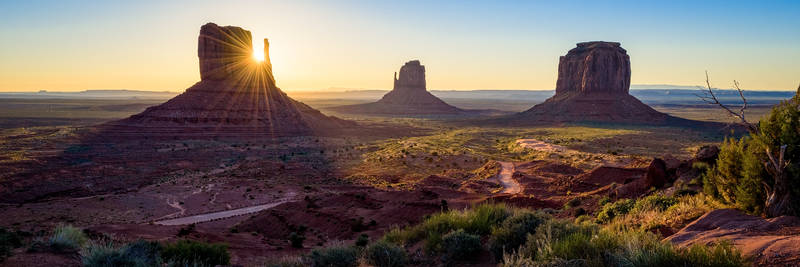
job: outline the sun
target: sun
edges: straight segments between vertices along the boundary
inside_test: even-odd
[[[252,53],[253,59],[257,62],[263,62],[265,59],[265,57],[263,49],[254,49]]]

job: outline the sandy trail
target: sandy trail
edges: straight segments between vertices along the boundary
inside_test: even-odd
[[[278,199],[274,202],[258,205],[223,211],[200,214],[172,219],[162,220],[154,222],[155,224],[162,225],[185,225],[211,221],[214,220],[238,216],[249,214],[272,208],[279,205],[296,200],[295,198],[296,194],[295,192],[288,192],[285,197]]]
[[[497,179],[501,184],[504,188],[500,193],[515,194],[522,192],[519,182],[514,179],[513,175],[515,171],[515,166],[513,162],[501,162],[501,170],[497,176]]]

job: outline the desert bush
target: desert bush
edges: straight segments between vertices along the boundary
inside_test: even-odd
[[[46,249],[56,252],[75,252],[80,250],[87,241],[88,239],[84,232],[80,229],[69,225],[63,225],[55,228],[53,234],[49,237],[45,243]]]
[[[230,255],[225,244],[212,243],[208,243],[186,240],[181,240],[174,243],[164,244],[161,255],[163,260],[171,264],[194,266],[207,266],[224,265],[229,264],[230,259]]]
[[[504,221],[501,225],[493,229],[489,239],[489,249],[494,255],[496,260],[500,260],[506,252],[513,252],[525,243],[528,234],[535,232],[538,226],[545,222],[550,216],[544,213],[538,212],[519,212]]]
[[[529,235],[525,245],[515,253],[505,254],[503,266],[746,266],[748,263],[744,257],[729,244],[721,244],[709,246],[695,246],[685,249],[677,248],[667,241],[662,241],[660,237],[646,231],[620,231],[607,228],[601,228],[597,225],[591,224],[576,224],[565,221],[555,220],[550,220],[538,228],[535,235]]]
[[[18,248],[22,246],[22,237],[16,232],[9,231],[4,228],[0,228],[0,262],[4,261],[8,257],[12,255],[12,249]]]
[[[384,235],[383,240],[398,244],[411,244],[425,240],[424,248],[430,252],[441,250],[442,236],[450,232],[462,229],[467,233],[482,236],[488,235],[494,227],[498,225],[513,213],[513,209],[502,204],[481,204],[466,210],[451,210],[447,212],[435,214],[424,220],[420,224],[402,229],[393,229]]]
[[[704,176],[703,186],[704,192],[749,213],[758,214],[762,212],[765,195],[762,184],[768,176],[763,166],[759,145],[752,138],[744,137],[739,140],[728,138],[722,144],[716,165],[708,170]]]
[[[118,266],[127,267],[137,267],[160,266],[162,265],[160,254],[161,247],[159,243],[140,240],[130,243],[118,248],[109,243],[105,244],[90,244],[81,254],[81,259],[84,267],[114,267]]]
[[[297,257],[285,256],[279,259],[271,259],[264,263],[265,267],[305,267],[311,265],[303,257]]]
[[[288,239],[289,239],[291,246],[295,248],[302,248],[303,246],[303,242],[306,238],[305,236],[296,232],[291,232]]]
[[[650,195],[643,198],[637,199],[633,207],[634,210],[639,211],[648,211],[652,210],[657,211],[663,211],[672,206],[677,204],[677,199],[673,197],[670,197],[659,194],[653,194],[655,195]]]
[[[577,198],[573,198],[565,203],[564,206],[565,209],[568,209],[582,205],[581,204],[581,200]]]
[[[471,258],[474,254],[482,249],[480,238],[480,236],[467,233],[462,229],[458,230],[454,231],[447,234],[442,237],[442,249],[448,260],[462,260]]]
[[[634,207],[635,201],[630,199],[623,199],[612,203],[608,203],[603,206],[597,215],[597,220],[604,223],[608,222],[616,216],[620,216],[626,214]]]
[[[406,265],[407,258],[406,251],[400,246],[384,241],[379,241],[367,246],[363,253],[363,257],[368,264],[378,267],[400,267]]]
[[[352,267],[358,265],[359,251],[357,248],[344,245],[340,243],[330,247],[313,249],[308,256],[312,263],[312,266],[319,267]]]
[[[727,138],[723,143],[715,166],[708,171],[704,178],[704,191],[709,194],[752,214],[766,213],[770,216],[785,215],[800,215],[800,99],[796,95],[793,99],[782,102],[774,107],[768,115],[760,120],[757,129],[750,134],[739,139]],[[785,145],[786,149],[784,158],[787,164],[783,171],[784,182],[779,185],[776,184],[774,173],[768,173],[764,165],[768,162],[767,150],[774,154],[776,161],[780,147]],[[769,190],[778,191],[780,195],[771,199],[779,200],[787,196],[788,202],[779,205],[775,202],[770,202],[775,206],[767,206],[767,193],[764,185],[770,186]]]
[[[356,238],[355,245],[361,247],[365,247],[369,242],[369,236],[365,234],[361,234],[357,239]]]
[[[649,230],[664,226],[675,229],[679,229],[711,210],[731,207],[703,194],[696,194],[682,196],[675,198],[675,204],[670,206],[664,210],[656,209],[634,208],[624,215],[615,217],[606,224],[606,227],[612,229],[620,231],[635,230]]]

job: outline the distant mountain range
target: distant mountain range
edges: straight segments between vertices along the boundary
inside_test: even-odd
[[[0,93],[0,98],[81,99],[85,98],[92,99],[168,99],[178,94],[177,92],[162,91],[116,90],[87,90],[78,92],[47,92],[49,91]],[[688,86],[660,85],[633,85],[630,93],[647,104],[680,104],[685,105],[704,104],[697,95],[704,93],[699,88]],[[432,94],[445,100],[451,99],[456,100],[470,99],[514,101],[536,103],[542,102],[554,94],[554,90],[470,90],[466,91],[452,90],[429,90]],[[300,91],[296,92],[288,91],[287,94],[299,100],[310,99],[328,99],[373,101],[379,99],[389,90],[331,88],[325,91]],[[750,104],[775,104],[782,100],[790,98],[794,95],[794,91],[751,91],[745,91],[745,96]],[[729,89],[716,89],[717,96],[723,103],[736,104],[741,102],[737,91]],[[667,89],[662,87],[672,87]]]

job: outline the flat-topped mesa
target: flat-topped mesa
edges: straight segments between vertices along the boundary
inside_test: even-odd
[[[585,121],[606,122],[641,123],[663,123],[672,119],[667,115],[656,111],[629,94],[630,81],[631,77],[630,60],[625,49],[621,48],[620,43],[614,42],[586,42],[578,43],[576,48],[570,49],[565,56],[561,56],[558,68],[558,77],[555,95],[544,102],[536,105],[530,109],[516,115],[528,121],[547,122],[580,122]]]
[[[630,85],[631,72],[630,65],[630,58],[618,42],[609,42],[595,41],[578,43],[576,48],[571,49],[566,55],[560,57],[556,90],[556,95],[589,94],[599,93],[606,94],[628,94]]]
[[[419,60],[413,60],[404,64],[401,68],[399,72],[399,79],[396,71],[395,73],[393,90],[418,90],[425,91],[426,89],[425,67],[421,64]]]
[[[198,52],[201,80],[225,80],[244,70],[249,64],[253,63],[252,53],[253,53],[252,39],[251,32],[235,26],[219,26],[213,23],[207,23],[201,27],[200,34],[198,38]],[[264,39],[264,62],[269,63],[268,39]]]

